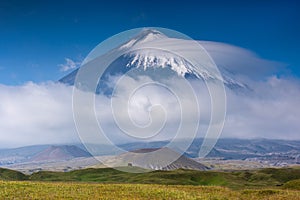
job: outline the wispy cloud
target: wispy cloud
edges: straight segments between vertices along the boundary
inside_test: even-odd
[[[258,55],[251,51],[247,49],[228,44],[224,43],[209,41],[200,41],[200,43],[208,52],[213,59],[219,68],[223,68],[234,75],[239,75],[244,77],[242,78],[248,78],[256,80],[260,80],[264,78],[284,71],[287,64],[282,63],[274,61],[267,60],[259,57]]]
[[[63,71],[64,72],[72,70],[80,66],[81,62],[75,61],[69,58],[65,58],[65,62],[66,63],[57,65],[60,67],[60,71]]]

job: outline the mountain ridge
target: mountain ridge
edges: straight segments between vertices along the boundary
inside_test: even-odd
[[[261,139],[242,139],[220,138],[211,152],[203,159],[198,159],[198,153],[204,138],[196,138],[191,145],[183,155],[208,166],[213,166],[220,165],[220,168],[224,167],[232,166],[235,168],[249,168],[278,167],[298,165],[300,164],[300,141]],[[68,160],[52,161],[43,160],[35,162],[28,160],[38,153],[43,151],[52,145],[41,145],[39,146],[31,146],[13,149],[4,149],[0,150],[0,166],[12,169],[16,169],[27,173],[31,173],[35,171],[39,171],[43,169],[48,170],[68,171],[76,169],[85,168],[91,166],[97,166],[99,162],[97,158],[89,157],[76,157]],[[156,150],[165,146],[170,142],[166,141],[156,141],[145,143],[141,142],[137,143],[133,143],[119,144],[118,147],[129,152],[143,152],[147,149]],[[102,161],[103,157],[111,156],[108,146],[102,145],[93,146],[103,153],[95,156],[100,156]],[[76,146],[84,150],[86,150],[82,144],[76,144]],[[122,163],[127,166],[130,161]]]

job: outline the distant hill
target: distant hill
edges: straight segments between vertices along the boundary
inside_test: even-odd
[[[6,165],[18,163],[25,162],[33,156],[49,147],[51,145],[36,145],[32,146],[28,146],[16,148],[6,149],[0,149],[0,165]]]
[[[104,162],[110,165],[108,166],[128,166],[126,165],[138,167],[146,169],[157,170],[171,170],[182,169],[203,170],[207,170],[208,168],[200,163],[193,160],[192,159],[180,154],[173,150],[169,148],[163,147],[165,148],[155,148],[139,149],[135,150],[115,156],[110,157]],[[179,158],[170,164],[169,162],[175,158]]]
[[[79,157],[90,157],[91,155],[87,152],[80,148],[74,145],[60,145],[58,146],[51,146],[39,153],[32,157],[29,161],[33,162],[48,161],[53,161],[68,160]]]

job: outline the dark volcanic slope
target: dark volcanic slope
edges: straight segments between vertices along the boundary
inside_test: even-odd
[[[209,168],[202,164],[191,159],[185,156],[180,156],[176,161],[169,165],[163,168],[163,170],[167,170],[184,169],[201,170],[206,170]]]
[[[30,161],[50,161],[67,160],[78,157],[87,157],[91,156],[89,153],[74,145],[63,145],[61,146],[51,146],[43,151],[39,153],[30,159]]]

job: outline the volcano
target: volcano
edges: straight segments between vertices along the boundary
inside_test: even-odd
[[[183,155],[181,155],[177,152],[167,147],[161,148],[155,148],[139,149],[124,153],[117,156],[110,157],[104,162],[107,164],[113,166],[134,166],[152,170],[162,170],[166,171],[180,169],[186,169],[204,171],[210,169],[202,164],[193,160],[193,159],[187,157]],[[165,162],[170,158],[178,158],[169,164]],[[159,150],[159,154],[154,152]]]
[[[172,73],[188,79],[199,79],[207,81],[221,80],[227,88],[236,89],[247,88],[247,85],[237,80],[233,74],[232,74],[226,69],[218,65],[218,69],[221,73],[217,73],[216,70],[204,64],[211,61],[205,60],[207,56],[203,57],[203,64],[200,68],[195,66],[184,58],[171,52],[153,48],[153,49],[142,48],[146,45],[150,45],[168,47],[182,50],[183,48],[185,54],[194,53],[193,50],[189,50],[189,47],[193,45],[195,40],[181,39],[169,37],[157,30],[151,29],[145,29],[135,36],[119,46],[118,46],[109,52],[128,50],[126,54],[123,55],[113,62],[106,70],[103,76],[101,78],[96,93],[102,93],[106,94],[112,93],[107,84],[102,84],[108,81],[109,77],[117,75],[124,74],[133,69],[136,69],[144,71],[148,71],[155,70],[155,73],[168,70]],[[69,85],[74,85],[75,79],[79,69],[79,67],[58,81]],[[205,49],[204,46],[209,47],[207,41],[203,47],[202,43],[203,42],[197,41],[203,50],[210,56],[210,52]],[[89,62],[87,58],[84,63]],[[130,51],[131,49],[135,50]]]

